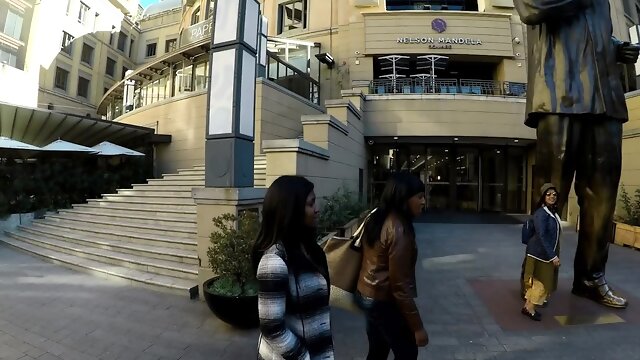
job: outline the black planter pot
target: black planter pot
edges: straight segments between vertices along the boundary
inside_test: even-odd
[[[217,294],[210,291],[208,287],[218,278],[213,278],[204,282],[203,287],[203,291],[206,302],[211,311],[221,320],[228,324],[238,328],[248,329],[258,327],[259,323],[258,310],[258,296],[243,296],[231,297]]]

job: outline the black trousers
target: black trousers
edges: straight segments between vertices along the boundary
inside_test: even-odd
[[[599,279],[604,276],[608,255],[608,247],[613,235],[613,216],[615,209],[621,170],[622,124],[619,120],[593,115],[586,114],[569,116],[557,115],[547,115],[540,119],[537,130],[536,174],[535,189],[539,189],[545,182],[551,182],[556,186],[559,193],[558,204],[560,210],[566,205],[571,185],[575,174],[575,189],[580,209],[580,220],[579,239],[574,262],[574,287],[581,285],[582,281]]]
[[[385,302],[373,301],[372,305],[365,309],[367,325],[367,333],[369,345],[367,360],[386,360],[391,350],[393,352],[395,360],[416,360],[418,355],[418,350],[415,340],[415,336],[404,317],[394,302]]]

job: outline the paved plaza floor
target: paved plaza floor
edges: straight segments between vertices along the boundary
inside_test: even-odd
[[[640,327],[640,251],[611,245],[607,277],[611,284],[629,297],[632,302],[627,310],[609,310],[569,294],[576,235],[570,228],[565,231],[562,244],[560,286],[549,307],[543,310],[544,322],[530,322],[519,313],[518,282],[524,249],[519,240],[520,226],[516,224],[490,224],[422,223],[415,226],[419,236],[420,258],[417,269],[419,296],[418,302],[430,339],[430,346],[420,351],[420,359],[639,359],[638,343]],[[234,331],[216,319],[203,302],[127,285],[51,264],[0,245],[0,359],[235,359],[255,359],[257,331]],[[335,309],[332,320],[337,359],[365,359],[367,344],[362,316]]]

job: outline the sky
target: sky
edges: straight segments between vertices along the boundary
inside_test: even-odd
[[[157,0],[140,0],[140,5],[144,8],[145,8],[149,5],[153,3],[155,3],[159,1]]]

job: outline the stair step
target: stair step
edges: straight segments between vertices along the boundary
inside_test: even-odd
[[[205,170],[203,169],[178,169],[177,171],[178,175],[200,175],[204,176],[205,174]],[[171,173],[173,174],[163,174],[163,176],[171,175],[175,175],[175,173]]]
[[[147,212],[140,211],[135,215],[123,213],[124,210],[115,211],[111,213],[104,211],[99,208],[94,209],[90,208],[80,208],[76,209],[69,209],[59,210],[59,214],[69,217],[75,217],[83,219],[107,221],[127,222],[128,224],[149,225],[156,225],[165,226],[187,229],[196,229],[196,216],[178,218],[176,217],[160,217],[146,214]]]
[[[165,260],[154,259],[136,255],[121,253],[109,250],[59,240],[46,236],[31,236],[17,232],[9,232],[10,237],[29,243],[33,245],[51,250],[106,263],[152,273],[176,277],[186,279],[197,279],[197,265],[193,265]]]
[[[192,249],[184,249],[164,247],[153,245],[149,245],[112,240],[107,240],[92,236],[88,236],[75,232],[66,231],[58,229],[42,229],[35,227],[25,227],[19,229],[20,233],[30,234],[36,237],[45,237],[67,242],[130,254],[163,260],[178,262],[187,264],[198,265],[198,260],[197,253]]]
[[[171,174],[169,175],[165,175],[161,181],[166,180],[184,180],[199,181],[203,181],[204,183],[205,176],[204,174],[198,175],[187,175]]]
[[[134,195],[112,194],[105,194],[102,199],[109,200],[139,202],[143,202],[149,204],[157,204],[159,203],[177,205],[195,205],[193,198],[189,197],[167,196],[154,196]]]
[[[197,284],[197,281],[146,272],[105,263],[73,255],[58,252],[43,248],[38,247],[28,243],[5,237],[0,236],[0,240],[21,250],[41,257],[53,262],[92,273],[102,277],[114,279],[126,280],[127,283],[180,294],[188,294],[191,289]]]
[[[153,234],[146,234],[129,231],[103,229],[95,226],[83,226],[74,224],[56,223],[50,223],[40,220],[33,222],[31,226],[40,229],[64,229],[89,236],[94,236],[100,239],[122,241],[167,247],[185,249],[192,249],[196,251],[196,242],[195,237],[192,239],[181,237],[170,237]]]
[[[192,213],[195,213],[196,209],[195,203],[191,204],[178,204],[166,202],[153,202],[125,199],[94,199],[88,200],[88,204],[106,204],[97,206],[118,207],[124,207],[137,209],[144,208],[151,211],[184,211]]]
[[[141,190],[145,191],[149,190],[160,191],[188,191],[190,194],[194,188],[200,188],[205,186],[183,185],[175,185],[160,183],[156,183],[152,184],[137,184],[133,185],[133,190]]]
[[[129,222],[123,222],[115,220],[110,221],[107,219],[96,219],[59,215],[49,215],[51,216],[46,216],[44,221],[48,221],[58,223],[63,223],[72,226],[76,225],[89,224],[102,229],[123,230],[148,234],[155,234],[163,236],[174,236],[180,238],[195,238],[197,233],[195,225],[191,228],[165,226],[159,225],[141,224],[137,224]],[[36,222],[40,222],[43,220],[39,220]]]
[[[205,182],[203,178],[199,180],[177,179],[170,180],[166,179],[155,179],[149,180],[148,185],[177,185],[197,187],[201,188],[205,187]]]
[[[167,189],[142,189],[139,188],[135,189],[117,189],[117,195],[137,196],[160,197],[173,197],[188,198],[192,198],[191,189],[187,190],[178,190],[169,188]]]
[[[173,220],[188,221],[195,221],[196,217],[196,209],[194,208],[187,210],[176,210],[160,209],[154,210],[144,207],[137,207],[133,205],[129,206],[118,206],[124,204],[104,202],[94,202],[87,204],[79,204],[73,205],[73,209],[68,210],[77,210],[86,213],[96,213],[117,215],[142,216],[163,220],[168,219],[169,221]]]
[[[196,165],[192,167],[193,169],[200,170],[205,170],[205,165],[203,164],[198,164],[200,165]]]

